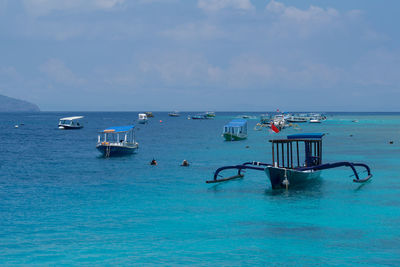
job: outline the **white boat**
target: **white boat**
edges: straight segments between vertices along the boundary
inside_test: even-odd
[[[167,114],[171,117],[179,117],[180,115],[181,114],[177,111],[174,111]]]
[[[144,113],[139,113],[138,116],[138,123],[144,124],[147,123],[148,119],[147,115]]]
[[[272,124],[280,130],[282,130],[284,128],[288,127],[288,125],[286,121],[285,116],[282,114],[277,114],[279,115],[275,115],[272,120],[271,123]]]
[[[111,127],[104,130],[99,133],[96,148],[106,157],[124,155],[131,154],[135,152],[138,148],[138,144],[135,139],[135,135],[134,131],[135,125],[129,125],[127,126]]]
[[[296,115],[293,115],[289,116],[286,120],[288,121],[286,122],[295,123],[303,123],[308,121],[308,118],[303,116]]]
[[[85,117],[83,116],[76,116],[72,117],[68,117],[62,118],[59,120],[58,128],[61,129],[79,129],[83,128],[83,125],[81,121],[80,120]]]
[[[321,120],[318,118],[312,118],[308,121],[311,123],[321,123]]]

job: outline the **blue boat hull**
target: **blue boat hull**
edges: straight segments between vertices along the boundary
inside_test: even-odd
[[[289,187],[291,187],[307,183],[309,181],[320,177],[320,171],[298,171],[290,169],[279,168],[275,167],[266,167],[265,171],[270,180],[272,188],[275,189],[286,188],[286,185],[284,184],[285,176],[285,170],[286,172],[286,176],[289,183]]]
[[[96,148],[105,156],[109,157],[110,156],[118,156],[129,155],[135,153],[138,148],[138,146],[132,147],[114,146],[102,145],[98,145]]]

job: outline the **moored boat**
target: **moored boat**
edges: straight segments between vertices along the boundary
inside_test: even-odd
[[[213,180],[205,181],[208,183],[214,183],[227,181],[243,177],[242,170],[249,169],[264,171],[270,180],[271,186],[274,189],[294,187],[303,184],[305,184],[316,179],[320,176],[320,171],[340,167],[349,167],[353,172],[354,177],[353,182],[359,183],[363,183],[371,179],[372,175],[368,165],[361,163],[355,163],[346,161],[333,163],[322,163],[322,138],[325,134],[313,133],[311,134],[298,134],[290,135],[285,139],[274,139],[269,141],[272,143],[272,164],[257,162],[247,162],[239,165],[227,166],[222,167],[216,170]],[[237,169],[237,175],[225,178],[219,178],[221,170]],[[356,168],[364,168],[367,173],[367,177],[361,179]]]
[[[174,111],[167,114],[171,117],[179,117],[180,115],[181,114],[177,111]]]
[[[247,120],[243,119],[234,119],[224,126],[223,135],[226,141],[238,141],[243,140],[247,138]]]
[[[68,117],[62,118],[59,120],[58,128],[67,130],[70,129],[79,129],[83,128],[83,124],[80,120],[85,117],[83,116],[76,116],[72,117]]]
[[[304,123],[308,121],[308,118],[303,116],[293,115],[289,116],[286,120],[287,122],[294,123]]]
[[[216,117],[215,112],[207,112],[203,115],[207,118],[215,118]]]
[[[143,124],[147,123],[148,119],[146,114],[144,113],[139,113],[138,116],[138,123]]]
[[[102,130],[98,136],[98,140],[96,148],[106,157],[131,154],[135,152],[138,148],[138,144],[135,139],[135,135],[134,131],[135,125],[130,125],[126,126],[112,127]]]
[[[207,118],[203,115],[205,114],[196,114],[198,115],[194,115],[190,116],[191,119],[196,120],[203,120]]]

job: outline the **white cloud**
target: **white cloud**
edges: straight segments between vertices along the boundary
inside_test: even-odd
[[[84,83],[84,80],[76,76],[61,60],[57,59],[49,59],[49,60],[39,67],[39,70],[44,73],[52,80],[59,83],[70,85],[80,85]]]
[[[71,10],[109,10],[125,2],[125,0],[23,0],[24,6],[27,12],[32,15],[37,16],[41,16],[46,15],[54,11]]]
[[[291,6],[287,6],[282,3],[273,0],[268,3],[266,7],[267,14],[273,18],[273,22],[269,29],[270,33],[279,37],[298,36],[303,38],[307,38],[314,33],[329,30],[327,27],[333,28],[342,27],[346,18],[344,15],[339,13],[336,9],[330,8],[324,8],[313,6],[311,6],[307,9],[302,9]],[[355,11],[350,13],[354,18]]]
[[[224,33],[220,30],[219,30],[217,26],[209,23],[196,22],[194,23],[190,23],[179,26],[173,29],[165,30],[162,34],[168,37],[172,37],[173,39],[180,40],[186,40],[201,39],[203,40],[223,37]]]
[[[251,0],[198,0],[198,7],[208,12],[214,12],[223,9],[227,8],[231,8],[241,10],[250,10],[254,9],[254,7],[250,1]]]

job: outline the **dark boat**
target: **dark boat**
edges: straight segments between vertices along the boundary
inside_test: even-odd
[[[353,182],[360,183],[368,181],[372,176],[370,169],[366,164],[349,162],[322,163],[322,138],[324,134],[316,133],[310,134],[297,134],[287,136],[287,139],[278,139],[270,140],[272,147],[272,164],[257,162],[247,162],[240,165],[228,166],[222,167],[216,170],[213,180],[205,181],[208,183],[213,183],[222,182],[243,177],[242,170],[249,169],[264,171],[269,178],[272,189],[286,188],[306,183],[319,177],[321,169],[322,170],[346,166],[352,169],[354,177]],[[228,169],[238,169],[237,175],[225,178],[218,178],[221,171]],[[361,179],[356,168],[364,168],[368,177]]]
[[[96,147],[105,157],[126,155],[134,153],[138,148],[138,144],[135,140],[135,135],[134,131],[135,125],[129,125],[127,126],[111,127],[104,130],[99,133],[98,140]],[[103,140],[101,134],[103,135]]]

